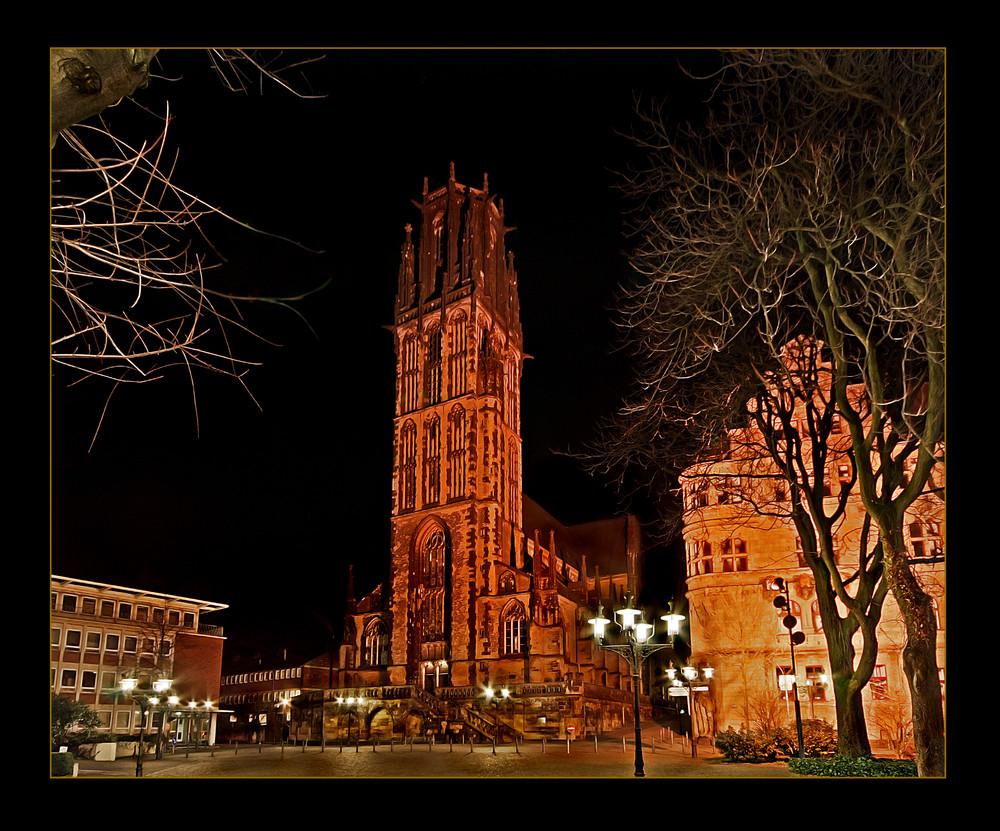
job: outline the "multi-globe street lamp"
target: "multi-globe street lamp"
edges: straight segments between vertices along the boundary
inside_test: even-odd
[[[491,686],[487,686],[484,693],[488,703],[492,703],[494,708],[493,743],[493,754],[496,754],[496,747],[500,728],[499,709],[500,701],[496,700],[494,691]],[[510,691],[507,687],[501,688],[501,701],[505,702],[509,701]]]
[[[656,644],[650,642],[654,631],[654,624],[645,622],[642,611],[634,606],[633,596],[631,592],[626,597],[625,607],[614,612],[621,621],[618,625],[625,642],[607,643],[605,629],[611,621],[604,617],[603,605],[599,602],[596,616],[588,621],[594,628],[594,639],[599,649],[613,652],[625,658],[631,671],[633,691],[633,712],[635,732],[635,755],[634,764],[636,777],[644,777],[639,698],[641,679],[641,665],[649,655],[660,650],[673,647],[674,637],[677,633],[677,625],[683,616],[668,614],[662,617],[668,624],[668,639],[666,643]]]
[[[136,777],[143,777],[143,739],[147,715],[162,707],[163,716],[157,736],[156,751],[156,759],[162,756],[162,733],[171,707],[176,707],[180,700],[175,694],[164,697],[173,684],[170,678],[158,678],[153,681],[152,688],[154,696],[139,691],[138,678],[130,676],[120,679],[120,688],[139,708],[137,761],[136,766]]]
[[[359,722],[359,727],[358,736],[360,741],[361,725],[361,716],[355,707],[365,704],[365,700],[360,696],[356,697],[337,697],[334,703],[338,704],[341,712],[346,712],[347,716],[347,744],[350,745],[351,718],[352,714],[356,714]]]
[[[673,696],[683,696],[687,698],[690,729],[691,751],[692,758],[697,756],[697,743],[695,735],[695,697],[698,692],[705,692],[709,691],[708,683],[712,678],[714,670],[710,665],[699,668],[691,666],[684,666],[680,670],[684,680],[677,678],[677,668],[673,667],[667,668],[666,672],[672,684],[669,694]]]

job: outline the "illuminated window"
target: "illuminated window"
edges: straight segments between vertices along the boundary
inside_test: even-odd
[[[709,497],[707,484],[703,482],[695,486],[692,493],[692,507],[694,508],[707,507],[709,503]]]
[[[81,610],[82,614],[91,615],[96,615],[96,599],[92,598],[86,597],[82,599],[82,605]]]
[[[698,573],[705,574],[709,574],[713,572],[712,544],[708,541],[695,542],[698,549],[698,555],[700,559],[699,569]]]
[[[456,405],[449,414],[448,452],[449,482],[449,498],[454,499],[464,498],[466,494],[466,417],[465,410],[460,406]]]
[[[914,521],[908,526],[913,554],[915,558],[940,558],[943,554],[943,549],[941,541],[940,523],[932,521]]]
[[[873,698],[879,700],[884,700],[889,698],[889,691],[886,667],[885,665],[875,665],[868,685]]]
[[[400,510],[411,510],[415,507],[416,485],[416,427],[414,423],[408,420],[402,427],[400,439]]]
[[[500,576],[498,589],[500,594],[507,593],[512,593],[516,591],[516,586],[514,577],[511,572],[507,571]]]
[[[86,650],[94,652],[99,651],[102,638],[100,632],[88,632],[86,636]]]
[[[411,334],[404,339],[402,346],[401,367],[400,412],[405,413],[415,410],[418,405],[419,378],[418,359],[418,346],[416,337]]]
[[[425,421],[424,430],[424,486],[425,490],[424,497],[425,504],[434,504],[440,501],[440,422],[436,415]]]
[[[370,666],[388,666],[388,631],[382,619],[376,618],[369,623],[364,631],[363,652],[363,661]]]
[[[739,572],[746,571],[748,567],[747,546],[745,540],[731,538],[722,541],[722,572]]]
[[[526,644],[525,640],[526,630],[526,616],[523,606],[517,602],[513,602],[505,608],[501,618],[502,640],[502,649],[504,655],[523,654]]]
[[[815,701],[826,701],[826,675],[822,666],[806,666],[806,680],[810,698]]]
[[[427,336],[427,349],[425,365],[426,379],[425,377],[426,404],[435,404],[441,402],[442,384],[442,334],[440,326],[432,329]]]
[[[64,669],[62,673],[61,686],[65,688],[75,688],[77,681],[77,671],[70,669]]]
[[[467,318],[465,313],[461,312],[450,319],[449,326],[449,345],[448,372],[449,398],[464,394],[467,390]]]

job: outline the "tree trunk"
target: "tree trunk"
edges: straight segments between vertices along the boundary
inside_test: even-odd
[[[147,84],[149,80],[149,62],[159,49],[118,48],[114,49],[68,49],[52,48],[50,52],[50,88],[51,146],[61,131],[89,117],[98,114]]]
[[[937,659],[937,629],[933,606],[930,597],[921,589],[917,580],[906,562],[906,551],[900,530],[895,533],[884,533],[886,568],[891,590],[903,615],[906,626],[907,642],[903,652],[903,668],[908,681],[913,717],[914,742],[918,775],[922,777],[940,777],[945,775],[944,719]]]
[[[837,716],[837,754],[853,758],[857,758],[872,755],[863,705],[862,690],[852,683],[853,670],[849,667],[839,671],[834,665],[833,670],[833,683]]]

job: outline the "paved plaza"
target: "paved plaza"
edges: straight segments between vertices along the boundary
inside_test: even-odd
[[[212,751],[176,752],[160,760],[148,758],[143,762],[143,778],[533,778],[634,778],[634,744],[610,737],[599,742],[580,740],[572,742],[528,742],[515,749],[511,744],[494,748],[489,744],[430,745],[426,743],[337,746],[279,746],[269,745],[219,746]],[[645,778],[804,778],[791,773],[783,763],[757,765],[728,763],[709,745],[700,746],[698,758],[692,758],[690,748],[677,742],[644,741],[643,757]],[[79,761],[78,778],[135,777],[135,758],[125,758],[112,762]]]

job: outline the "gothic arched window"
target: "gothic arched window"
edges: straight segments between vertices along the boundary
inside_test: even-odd
[[[437,416],[433,416],[424,423],[424,498],[425,504],[434,504],[440,500],[440,449],[441,442],[440,433],[440,421]]]
[[[464,311],[453,316],[449,322],[448,365],[448,392],[450,398],[467,393],[467,317]]]
[[[389,662],[388,657],[388,650],[389,644],[387,627],[381,618],[375,618],[368,623],[364,631],[362,646],[362,660],[366,666],[387,666]]]
[[[400,437],[399,463],[400,467],[399,476],[399,497],[401,510],[409,510],[415,508],[416,480],[416,427],[413,421],[407,420],[402,427]]]
[[[510,571],[506,571],[499,577],[498,589],[499,593],[503,594],[514,593],[516,590],[516,585],[514,576]]]
[[[449,499],[455,499],[465,498],[466,493],[466,414],[463,407],[456,405],[449,414],[448,451],[449,483]]]
[[[527,647],[526,638],[526,623],[527,619],[523,605],[516,601],[512,601],[502,612],[500,621],[501,627],[501,646],[502,654],[508,655],[523,654]]]
[[[442,384],[442,332],[440,326],[436,326],[427,333],[427,347],[425,364],[426,380],[426,404],[435,404],[441,402]]]
[[[419,374],[418,365],[418,345],[416,337],[412,334],[404,338],[401,348],[401,377],[400,400],[400,413],[406,413],[415,410],[418,405]]]
[[[444,639],[446,629],[446,605],[448,582],[448,550],[446,530],[435,524],[429,531],[420,538],[416,551],[415,576],[421,600],[420,617],[423,642]]]

